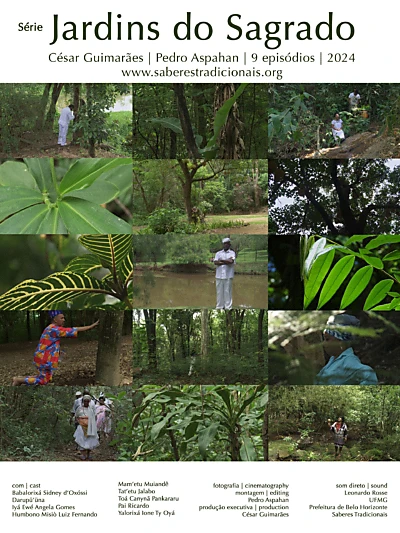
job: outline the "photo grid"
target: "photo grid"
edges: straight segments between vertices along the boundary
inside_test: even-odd
[[[400,319],[400,85],[392,84],[62,84],[0,84],[0,461],[399,461],[400,392],[399,345]]]

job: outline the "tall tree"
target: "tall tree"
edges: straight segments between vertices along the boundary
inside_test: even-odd
[[[119,385],[121,380],[120,371],[120,364],[121,342],[122,331],[124,315],[124,311],[108,310],[101,313],[100,318],[98,347],[96,363],[96,381],[102,384],[111,385]]]

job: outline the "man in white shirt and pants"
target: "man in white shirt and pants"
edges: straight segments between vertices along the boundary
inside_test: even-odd
[[[231,248],[231,243],[229,238],[224,238],[222,241],[223,245],[223,249],[217,252],[212,262],[217,266],[216,271],[216,282],[217,302],[216,309],[221,309],[230,310],[232,307],[232,285],[234,274],[234,268],[236,256],[235,252]]]
[[[62,146],[66,146],[67,144],[66,140],[70,121],[74,120],[74,116],[73,111],[74,107],[72,104],[62,109],[58,123],[59,125],[59,131],[58,144]]]

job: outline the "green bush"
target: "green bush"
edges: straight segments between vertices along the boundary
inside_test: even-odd
[[[148,223],[149,227],[153,233],[158,234],[163,234],[173,232],[177,230],[179,226],[182,221],[182,217],[183,213],[179,209],[163,208],[159,208],[154,211],[148,218]]]

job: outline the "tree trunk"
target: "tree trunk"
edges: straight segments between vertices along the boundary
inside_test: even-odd
[[[205,358],[208,356],[209,346],[209,309],[202,309],[201,314],[201,357]]]
[[[244,147],[244,142],[240,135],[241,123],[239,119],[239,111],[237,102],[235,102],[230,111],[224,126],[222,128],[219,137],[220,159],[240,159],[243,153]],[[224,105],[224,103],[235,95],[235,85],[232,83],[228,84],[219,84],[216,88],[214,98],[214,114]]]
[[[254,192],[255,208],[258,210],[260,207],[260,197],[259,178],[259,167],[258,160],[253,161],[253,182]]]
[[[120,371],[120,355],[121,341],[124,312],[122,311],[109,310],[102,313],[100,317],[98,347],[96,363],[96,382],[112,386],[118,386],[121,380]]]
[[[81,84],[74,84],[73,95],[74,114],[75,118],[75,123],[79,122],[80,107],[81,101],[80,94]],[[73,142],[77,142],[78,140],[82,135],[82,130],[83,129],[79,128],[73,132]]]
[[[49,83],[45,85],[45,86],[41,99],[38,110],[38,115],[36,120],[35,129],[39,130],[43,130],[46,113],[51,86],[53,84]]]
[[[188,156],[196,159],[200,159],[200,153],[196,143],[195,137],[193,131],[184,91],[184,84],[180,83],[174,83],[173,88],[177,101],[178,112],[179,118],[185,141],[186,147],[188,152]]]
[[[51,98],[50,106],[47,115],[45,123],[48,127],[52,129],[53,127],[56,110],[56,105],[60,95],[62,89],[64,85],[63,83],[58,83],[60,84],[54,84],[53,87]]]
[[[147,339],[148,349],[148,359],[149,367],[153,369],[157,369],[157,354],[156,352],[157,344],[156,327],[157,309],[144,309],[145,323]]]
[[[27,336],[29,341],[32,340],[31,332],[30,321],[30,311],[27,311],[26,314],[26,318]]]
[[[263,343],[263,322],[265,313],[265,309],[261,309],[259,310],[258,319],[258,341],[257,345],[258,349],[258,362],[261,366],[262,365],[264,364]]]
[[[269,418],[268,403],[266,407],[265,407],[263,424],[262,431],[262,437],[263,449],[264,461],[268,461],[269,459],[269,441],[268,434],[269,428],[268,426]]]

